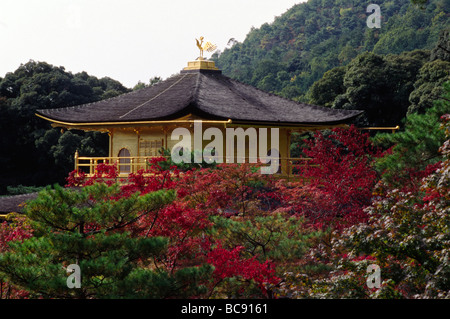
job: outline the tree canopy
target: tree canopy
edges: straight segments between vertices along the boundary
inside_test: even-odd
[[[362,126],[403,126],[405,117],[414,113],[425,113],[443,93],[443,84],[450,79],[450,60],[443,60],[437,57],[446,58],[445,50],[441,49],[448,38],[448,30],[443,30],[433,50],[420,50],[406,51],[399,54],[390,54],[386,55],[369,52],[361,53],[350,61],[347,65],[334,68],[326,72],[323,77],[313,84],[306,95],[311,103],[336,108],[365,110],[364,114],[356,120],[356,124]]]
[[[448,1],[432,0],[422,4],[423,9],[407,0],[379,2],[382,18],[381,28],[369,29],[366,23],[368,15],[367,11],[368,1],[340,0],[327,1],[317,0],[311,0],[294,6],[278,17],[271,24],[265,23],[259,28],[252,28],[243,42],[234,42],[233,46],[213,56],[213,58],[226,75],[241,81],[297,100],[307,101],[307,90],[330,69],[346,65],[360,53],[371,52],[382,55],[395,54],[418,49],[432,49],[439,37],[439,32],[449,26],[448,11]]]
[[[65,131],[52,127],[49,123],[35,116],[35,110],[40,109],[67,107],[92,102],[112,97],[130,91],[117,81],[107,77],[99,79],[84,72],[73,74],[60,67],[53,66],[45,62],[29,61],[19,67],[16,71],[6,74],[0,82],[0,145],[2,149],[0,156],[0,162],[3,172],[0,178],[0,194],[5,192],[7,185],[45,185],[57,182],[64,182],[64,176],[73,168],[73,155],[77,149],[85,156],[107,154],[108,140],[106,135],[97,132]]]

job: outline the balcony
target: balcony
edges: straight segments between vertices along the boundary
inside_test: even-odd
[[[75,154],[74,160],[75,164],[75,170],[78,172],[84,172],[89,177],[94,175],[99,164],[105,164],[116,165],[118,169],[119,178],[126,178],[131,173],[135,173],[142,169],[146,169],[151,161],[152,158],[159,158],[164,157],[169,158],[169,156],[157,156],[135,157],[132,156],[128,157],[83,157]],[[301,178],[296,172],[298,167],[308,165],[308,162],[312,159],[306,158],[280,158],[279,163],[279,170],[274,176],[281,179],[281,178],[293,181]],[[249,162],[247,158],[245,162]]]

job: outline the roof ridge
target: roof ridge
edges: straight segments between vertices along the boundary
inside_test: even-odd
[[[266,91],[264,91],[251,85],[232,78],[227,76],[223,76],[224,78],[230,82],[232,82],[248,87],[252,89],[256,89],[256,90],[261,92],[264,94],[272,95],[276,96],[278,96],[274,94]],[[238,90],[233,90],[230,88],[228,89],[232,90],[235,94],[237,94],[243,99],[248,102],[250,102],[248,98],[249,98],[249,96]],[[258,102],[258,106],[263,107],[265,106],[264,103],[260,103],[260,102],[253,99],[254,102]]]
[[[193,90],[192,97],[192,101],[198,103],[199,91],[200,91],[201,79],[202,74],[200,72],[197,74],[197,78],[195,84],[195,89]]]
[[[168,87],[161,92],[154,96],[150,99],[146,101],[135,107],[119,117],[120,119],[128,115],[136,110],[141,107],[157,98],[162,95],[176,85],[182,81],[189,73],[185,73],[187,74],[182,75],[180,79],[179,79],[173,83]]]

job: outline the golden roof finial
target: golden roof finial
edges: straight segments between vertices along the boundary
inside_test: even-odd
[[[198,39],[196,39],[196,44],[200,51],[200,56],[194,61],[188,62],[188,66],[183,69],[183,71],[197,70],[201,70],[220,71],[215,65],[214,61],[210,61],[206,59],[203,57],[203,53],[206,49],[207,52],[212,52],[217,49],[217,46],[213,44],[210,42],[203,43],[204,39],[203,35]]]
[[[200,52],[199,60],[203,60],[203,54],[204,50],[209,51],[207,52],[212,52],[217,49],[217,48],[218,47],[210,42],[206,42],[203,46],[203,42],[204,38],[202,35],[199,39],[196,39],[196,43],[198,48],[199,48]]]

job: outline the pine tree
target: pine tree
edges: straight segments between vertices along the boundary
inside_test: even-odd
[[[409,115],[406,120],[405,130],[394,134],[383,133],[379,134],[375,137],[375,142],[386,147],[392,146],[387,154],[377,160],[376,167],[383,175],[383,180],[396,187],[408,187],[417,184],[418,180],[428,174],[426,167],[432,168],[434,167],[429,165],[437,165],[442,159],[442,154],[439,153],[439,148],[445,140],[445,136],[444,132],[441,128],[441,116],[450,113],[450,82],[446,82],[443,86],[445,92],[441,99],[435,101],[434,106],[427,110],[425,114],[420,114],[414,113]]]
[[[122,196],[119,185],[109,186],[99,183],[76,190],[55,186],[42,191],[36,200],[29,202],[26,208],[26,215],[31,220],[34,230],[34,236],[23,241],[10,242],[10,250],[0,255],[0,271],[7,276],[10,282],[31,292],[31,297],[58,298],[148,298],[185,297],[200,292],[199,281],[211,272],[210,266],[185,268],[171,274],[153,267],[151,260],[161,255],[166,249],[167,239],[160,237],[132,237],[129,230],[139,219],[151,213],[156,213],[160,208],[174,200],[176,194],[172,191],[163,190],[142,195],[135,193],[129,196]],[[73,265],[79,266],[79,279],[69,272]],[[69,288],[71,283],[76,285],[77,279],[81,287]]]

